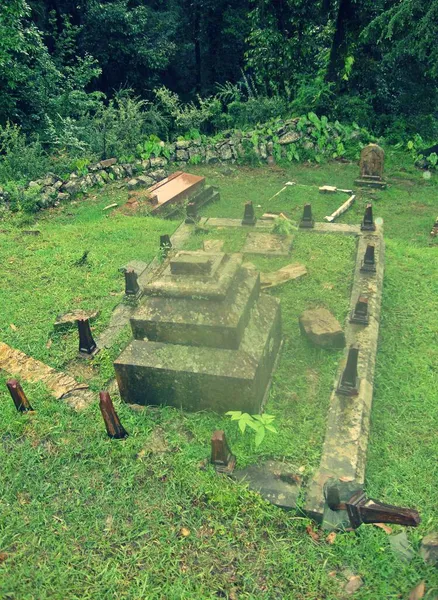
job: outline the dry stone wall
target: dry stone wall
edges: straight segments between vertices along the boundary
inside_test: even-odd
[[[121,163],[114,157],[89,166],[85,174],[74,172],[64,181],[51,172],[41,179],[29,183],[23,192],[36,194],[36,208],[41,209],[54,206],[80,193],[87,193],[92,187],[102,187],[113,180],[126,180],[128,189],[150,186],[166,177],[168,173],[179,168],[186,170],[195,164],[208,164],[244,161],[250,157],[270,163],[276,158],[286,157],[292,148],[300,148],[300,156],[304,152],[325,152],[318,148],[318,130],[313,124],[304,128],[299,127],[300,117],[279,122],[274,130],[264,130],[253,132],[230,131],[224,133],[222,139],[216,142],[213,138],[188,140],[180,140],[173,143],[161,143],[159,156],[153,156],[145,160],[137,160],[132,163]],[[345,129],[329,125],[326,130],[329,136],[325,141],[327,157],[332,157],[332,149],[340,142],[346,143],[346,136],[359,146],[363,131],[355,130],[347,134]],[[10,199],[8,193],[0,188],[0,204],[8,205]]]

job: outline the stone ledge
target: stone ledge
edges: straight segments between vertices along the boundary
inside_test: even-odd
[[[363,485],[365,476],[366,453],[368,442],[373,392],[375,361],[377,352],[384,271],[384,245],[382,229],[377,228],[376,232],[367,233],[363,232],[359,236],[356,263],[349,312],[346,322],[345,331],[347,347],[337,374],[330,400],[326,433],[320,465],[308,488],[305,510],[312,518],[322,521],[325,509],[324,486],[328,479],[354,482],[359,488]],[[336,386],[344,367],[349,347],[354,344],[359,344],[360,348],[358,366],[358,375],[361,381],[358,396],[349,398],[336,395]],[[354,308],[358,295],[367,294],[369,299],[370,318],[367,327],[349,323],[350,311]],[[373,242],[376,248],[376,274],[370,275],[361,273],[360,269],[367,244]]]

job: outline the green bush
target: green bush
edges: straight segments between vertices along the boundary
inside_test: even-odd
[[[288,110],[287,102],[281,98],[276,96],[271,98],[263,97],[251,98],[244,102],[237,100],[230,103],[227,108],[229,117],[231,117],[232,125],[239,128],[246,129],[259,123],[264,123],[274,118],[284,116]]]
[[[27,181],[44,175],[50,169],[50,161],[38,138],[32,141],[28,140],[22,131],[21,128],[8,122],[5,127],[0,127],[0,181],[3,183],[10,181]]]

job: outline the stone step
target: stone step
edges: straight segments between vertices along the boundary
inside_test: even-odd
[[[238,350],[188,346],[136,340],[129,345],[114,363],[120,393],[125,402],[136,404],[170,405],[190,411],[210,410],[221,413],[231,410],[240,410],[254,415],[259,412],[268,387],[281,342],[281,316],[279,300],[273,297],[261,295],[251,312],[250,319]]]
[[[144,302],[137,310],[130,320],[134,338],[166,343],[237,349],[240,343],[249,319],[251,308],[260,295],[260,277],[258,273],[240,268],[224,299],[219,301],[200,299],[150,296],[145,298]]]

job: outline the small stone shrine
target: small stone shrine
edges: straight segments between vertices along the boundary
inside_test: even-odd
[[[360,160],[360,177],[355,181],[355,185],[373,187],[382,189],[386,188],[387,184],[383,179],[384,161],[384,150],[376,144],[371,143],[362,149]]]
[[[121,398],[128,403],[170,405],[190,411],[211,410],[221,413],[231,410],[239,410],[255,414],[261,409],[281,343],[281,317],[279,299],[260,293],[260,273],[242,266],[242,256],[238,254],[191,252],[180,251],[164,263],[154,276],[142,285],[143,297],[130,322],[134,339],[114,363]]]

